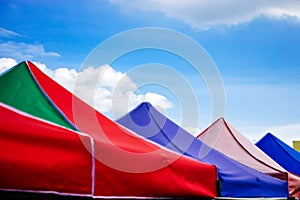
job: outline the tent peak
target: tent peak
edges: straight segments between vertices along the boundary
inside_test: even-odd
[[[269,131],[266,135],[266,136],[270,136],[274,137],[275,136],[271,133]]]
[[[152,103],[147,102],[143,102],[141,103],[135,108],[133,109],[136,110],[141,109],[145,109],[149,111],[149,110],[154,108],[156,107],[151,104]]]
[[[268,132],[265,134],[266,135],[262,137],[261,140],[266,139],[264,138],[269,138],[276,139],[276,138],[272,133]],[[257,143],[258,143],[258,142],[257,141]]]
[[[221,121],[226,122],[225,118],[223,117],[218,118],[216,121]]]
[[[144,106],[153,107],[153,105],[149,102],[143,102],[138,106]]]

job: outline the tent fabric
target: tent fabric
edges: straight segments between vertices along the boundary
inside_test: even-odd
[[[290,172],[300,176],[300,153],[298,152],[270,133],[267,133],[261,140],[256,143],[257,148],[258,147],[274,160],[278,163],[285,169]]]
[[[34,100],[26,100],[33,97],[28,95],[21,89],[16,89],[23,94],[17,96],[19,101],[28,101],[26,107],[21,106],[17,107],[19,109],[30,114],[57,124],[66,131],[79,130],[89,135],[93,140],[94,147],[92,150],[95,158],[94,173],[94,188],[92,193],[93,197],[193,197],[207,197],[211,198],[217,196],[216,186],[217,174],[215,166],[199,162],[190,158],[176,154],[164,148],[158,146],[145,140],[131,132],[122,128],[88,105],[72,94],[43,73],[35,66],[30,62],[23,62],[11,70],[0,77],[0,82],[6,85],[9,89],[4,89],[0,88],[0,101],[3,102],[2,96],[12,90],[16,90],[15,85],[6,84],[2,79],[4,77],[16,77],[10,74],[23,67],[28,69],[28,71],[24,70],[22,76],[27,76],[32,77],[33,82],[37,87],[32,86],[28,87],[31,90],[37,90],[34,92],[42,94],[36,101],[46,102],[46,106],[39,108]],[[6,103],[14,107],[17,104],[7,100]],[[30,157],[31,166],[35,167],[34,158]],[[77,174],[82,172],[74,170],[69,166],[69,170]],[[12,99],[16,97],[14,93],[6,95]],[[10,173],[9,168],[5,168],[4,173]],[[39,190],[38,185],[31,190]],[[50,187],[44,190],[57,190]],[[8,132],[15,132],[9,130],[11,126],[7,126]],[[49,104],[53,109],[49,112]],[[21,166],[24,161],[21,156],[22,162],[19,163]],[[12,174],[12,181],[16,179]],[[11,120],[13,124],[14,119],[12,116]],[[23,145],[21,141],[17,145]],[[55,168],[59,164],[51,166]],[[23,189],[17,187],[13,189]],[[1,117],[6,118],[4,117],[1,112]],[[60,184],[59,180],[56,184]],[[18,79],[13,80],[18,82]]]
[[[289,192],[291,196],[300,198],[300,177],[294,175],[289,173],[257,147],[249,140],[237,130],[223,118],[220,118],[209,127],[205,130],[197,137],[206,144],[225,154],[227,156],[243,164],[259,171],[273,176],[284,180],[288,179],[289,187]]]
[[[0,84],[2,86],[0,90],[0,96],[1,102],[5,103],[23,111],[38,117],[55,123],[68,128],[73,128],[65,120],[57,111],[45,97],[38,85],[35,81],[31,75],[29,70],[25,62],[23,62],[1,75]]]
[[[207,146],[170,120],[158,111],[149,103],[142,103],[142,104],[124,116],[117,120],[117,122],[127,128],[132,130],[146,138],[175,151],[194,158],[200,161],[210,163],[216,165],[218,169],[218,176],[221,183],[221,196],[226,197],[287,197],[288,195],[287,182],[268,176],[241,164],[227,157],[221,153]]]
[[[93,157],[87,150],[83,144],[82,139],[88,146],[92,147],[92,140],[90,136],[86,135],[80,135],[77,133],[28,115],[4,104],[0,102],[0,178],[1,176],[0,186],[1,190],[53,191],[68,194],[73,194],[88,195],[92,194],[92,175]]]

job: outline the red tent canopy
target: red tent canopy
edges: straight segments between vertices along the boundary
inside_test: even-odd
[[[92,195],[93,180],[93,172],[94,158],[85,147],[82,141],[91,148],[93,140],[90,136],[75,132],[40,119],[27,114],[1,103],[0,104],[0,169],[0,175],[1,179],[0,184],[1,189],[9,190],[49,191],[69,194]]]
[[[216,166],[205,164],[170,151],[151,143],[129,131],[122,128],[92,108],[48,77],[30,62],[20,63],[30,72],[26,75],[26,70],[21,73],[20,80],[29,75],[47,101],[41,99],[31,100],[30,95],[36,97],[40,94],[32,92],[28,96],[20,95],[21,85],[32,88],[26,85],[28,80],[14,88],[0,89],[1,101],[27,111],[26,111],[57,124],[50,123],[9,108],[1,104],[1,115],[0,144],[6,145],[11,151],[7,154],[7,149],[1,148],[1,173],[1,189],[27,190],[91,195],[95,197],[129,196],[138,197],[216,197]],[[71,129],[89,134],[83,136]],[[24,103],[10,101],[17,96],[19,101]],[[8,79],[4,74],[0,81]],[[10,98],[11,90],[15,96]],[[17,72],[12,70],[6,74]],[[26,103],[26,108],[22,105]]]

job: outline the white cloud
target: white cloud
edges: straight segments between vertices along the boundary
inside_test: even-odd
[[[120,7],[124,12],[132,12],[137,10],[145,12],[146,11],[157,11],[162,13],[167,17],[179,20],[197,29],[206,29],[215,25],[234,25],[251,21],[256,18],[262,16],[272,18],[283,19],[288,17],[292,17],[298,19],[300,18],[300,2],[296,0],[274,0],[270,1],[266,0],[246,0],[242,1],[238,0],[223,0],[225,1],[213,0],[209,1],[203,0],[174,0],[170,1],[162,0],[149,0],[143,1],[137,0],[133,0],[129,2],[125,0],[110,0],[110,3]]]
[[[144,95],[139,95],[131,94],[130,99],[130,107],[132,108],[137,104],[144,102],[151,102],[152,105],[161,107],[165,109],[172,108],[173,106],[173,105],[166,97],[156,93],[148,92]]]
[[[9,37],[7,38],[12,37],[21,37],[22,35],[13,31],[5,29],[5,28],[0,27],[0,36],[3,37]]]
[[[17,61],[11,58],[0,58],[0,73],[2,73],[7,70],[11,68],[16,65],[17,65]]]
[[[96,68],[92,67],[89,67],[79,72],[74,69],[60,68],[54,70],[48,69],[44,63],[32,62],[51,77],[70,91],[73,92],[89,104],[93,106],[101,112],[118,117],[126,113],[143,101],[148,101],[154,105],[158,105],[163,109],[173,108],[173,104],[165,97],[159,94],[150,92],[138,95],[133,92],[137,89],[137,85],[124,73],[116,71],[108,65],[104,65]]]
[[[57,57],[61,56],[58,53],[54,52],[47,52],[42,44],[29,44],[21,42],[17,42],[9,41],[4,43],[0,43],[0,56],[5,57],[11,57],[18,60],[28,60],[37,59],[43,57]]]
[[[173,107],[173,105],[166,97],[156,93],[148,92],[145,94],[136,94],[133,92],[137,89],[137,85],[124,73],[116,71],[108,65],[104,65],[96,68],[92,67],[89,67],[79,72],[74,69],[60,68],[53,70],[48,68],[45,64],[38,62],[32,62],[45,73],[70,91],[75,93],[82,99],[94,107],[101,112],[111,114],[114,108],[115,113],[112,113],[117,117],[123,115],[135,107],[142,102],[145,101],[149,102],[154,105],[159,105],[159,108],[163,109],[168,109]],[[0,73],[16,65],[17,61],[11,58],[0,58]]]

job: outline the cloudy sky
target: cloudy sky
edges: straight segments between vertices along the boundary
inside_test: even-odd
[[[253,141],[259,140],[266,132],[270,131],[289,144],[296,139],[300,140],[300,4],[298,0],[244,1],[228,0],[222,1],[187,0],[183,1],[179,0],[168,1],[164,0],[128,1],[122,0],[52,1],[30,1],[0,0],[0,71],[2,72],[24,60],[31,60],[46,73],[102,112],[113,119],[123,114],[143,101],[149,101],[180,125],[182,121],[188,122],[183,126],[190,130],[196,127],[203,131],[214,119],[212,94],[204,78],[193,68],[192,64],[171,52],[154,49],[141,49],[122,55],[109,64],[100,62],[83,68],[83,64],[95,48],[114,35],[136,28],[155,27],[170,29],[186,36],[200,45],[214,62],[223,83],[226,96],[225,113],[223,114],[230,123]],[[127,43],[119,42],[114,48],[123,46]],[[180,46],[180,42],[175,40],[173,46]],[[105,55],[96,55],[100,58]]]

